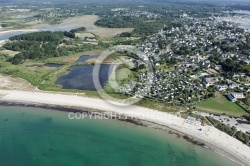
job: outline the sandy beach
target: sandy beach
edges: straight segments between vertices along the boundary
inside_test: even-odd
[[[51,105],[59,107],[64,107],[81,108],[83,109],[88,108],[94,110],[101,110],[105,112],[111,112],[128,116],[137,117],[143,120],[165,126],[188,136],[197,140],[203,143],[208,147],[213,150],[243,165],[249,165],[250,161],[250,148],[239,141],[222,132],[215,128],[210,126],[206,126],[196,125],[188,123],[184,123],[184,119],[178,117],[174,115],[146,108],[135,106],[119,106],[111,104],[109,102],[99,99],[85,97],[81,97],[76,95],[58,94],[54,93],[38,92],[23,91],[11,90],[0,90],[0,102],[21,103],[26,104],[30,104]],[[203,129],[201,131],[197,129]]]

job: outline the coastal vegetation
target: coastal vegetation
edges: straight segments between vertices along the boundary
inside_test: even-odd
[[[245,115],[244,118],[248,121],[250,122],[250,115]]]
[[[147,22],[147,18],[139,17],[141,18],[138,18],[121,16],[119,17],[104,17],[99,20],[95,23],[95,25],[104,27],[113,28],[136,28],[130,33],[123,33],[119,36],[124,37],[133,37],[131,36],[138,37],[145,37],[149,35],[151,35],[158,32],[164,25],[168,25],[172,22],[169,20],[158,20],[155,22]]]
[[[19,35],[10,38],[10,42],[5,43],[3,46],[5,49],[14,51],[18,51],[21,52],[15,55],[15,56],[8,59],[8,61],[15,65],[23,63],[24,61],[28,59],[33,60],[40,60],[53,57],[66,56],[73,53],[77,52],[81,52],[87,50],[95,49],[101,46],[99,46],[94,45],[90,44],[80,44],[81,42],[76,39],[74,39],[75,37],[75,32],[79,32],[80,31],[85,30],[85,28],[80,28],[78,29],[74,29],[68,32],[52,32],[48,31],[44,32],[37,32]],[[73,38],[72,40],[69,38]]]

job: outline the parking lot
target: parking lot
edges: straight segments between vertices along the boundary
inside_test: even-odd
[[[203,113],[199,112],[198,114],[204,116],[204,117],[206,116],[210,117],[209,116],[231,127],[236,127],[238,131],[241,131],[245,133],[248,132],[246,131],[250,132],[250,124],[246,119],[242,118],[236,118],[222,115],[218,116],[208,113]]]

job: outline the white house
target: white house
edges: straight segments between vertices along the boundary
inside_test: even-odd
[[[227,95],[229,99],[233,102],[235,102],[239,99],[244,99],[245,97],[243,93],[237,93],[231,92],[233,93],[230,93]]]
[[[213,85],[218,82],[218,78],[216,77],[208,77],[210,78],[205,78],[203,81],[203,85],[206,87],[208,87],[212,85]]]
[[[222,65],[215,65],[215,70],[220,71],[222,71]]]
[[[226,85],[218,85],[217,87],[216,85],[216,90],[219,91],[224,91],[228,89],[228,86]]]

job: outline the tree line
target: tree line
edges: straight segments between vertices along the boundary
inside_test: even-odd
[[[75,38],[75,34],[76,32],[85,30],[85,28],[77,28],[79,29],[74,29],[68,32],[53,32],[49,31],[37,32],[19,35],[11,37],[10,40],[12,42],[8,42],[2,46],[5,47],[3,48],[14,51],[18,51],[21,52],[17,54],[13,57],[7,60],[13,64],[18,64],[22,63],[27,59],[40,59],[52,57],[65,56],[69,54],[69,51],[77,51],[80,49],[78,48],[72,48],[70,49],[65,46],[61,46],[61,44],[63,44],[67,45],[67,40],[65,40],[65,37]]]
[[[145,37],[153,34],[158,32],[164,25],[168,25],[170,22],[170,18],[168,19],[159,19],[151,21],[150,21],[145,17],[139,17],[121,16],[108,16],[104,17],[95,22],[95,25],[110,28],[135,28],[131,34],[129,33],[127,33],[121,34],[121,37],[133,37],[131,36],[138,37]]]

